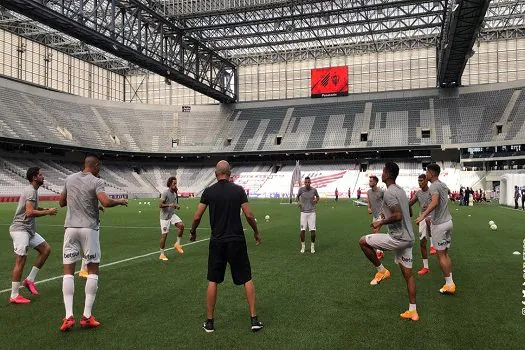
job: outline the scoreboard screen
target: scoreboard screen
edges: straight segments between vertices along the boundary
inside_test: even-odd
[[[348,95],[348,66],[338,66],[336,67],[321,68],[311,69],[311,97],[314,98],[323,97],[344,96]]]

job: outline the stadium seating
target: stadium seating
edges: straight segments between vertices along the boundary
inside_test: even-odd
[[[17,82],[0,78],[0,137],[104,150],[153,153],[173,153],[248,152],[286,150],[350,149],[354,148],[462,144],[508,140],[523,140],[525,136],[525,95],[519,83],[470,87],[448,91],[433,89],[405,92],[367,94],[317,100],[308,99],[244,103],[228,106],[215,105],[191,106],[191,110],[182,112],[175,106],[130,104],[92,100],[42,89]],[[422,130],[430,130],[430,137],[422,137]],[[502,125],[501,133],[496,133],[496,125]],[[367,140],[362,139],[362,133],[367,133]],[[279,135],[281,143],[276,142]]]
[[[123,162],[104,162],[100,175],[106,184],[106,193],[116,195],[127,194],[129,198],[147,198],[157,197],[166,187],[166,180],[171,176],[177,176],[179,193],[188,196],[199,196],[204,189],[215,182],[214,164],[176,166],[171,164],[146,164],[138,166]],[[0,156],[0,197],[17,196],[26,185],[25,172],[31,166],[41,167],[46,178],[44,186],[40,190],[41,195],[57,195],[61,192],[66,176],[81,169],[79,164],[52,157],[43,160],[33,156],[21,155]],[[383,162],[369,162],[367,171],[360,171],[360,163],[336,164],[301,164],[301,172],[302,178],[309,176],[322,198],[333,198],[336,188],[341,198],[345,198],[350,188],[352,197],[356,197],[358,188],[362,189],[362,196],[365,198],[370,176],[375,175],[381,179]],[[249,192],[250,197],[277,198],[288,198],[294,165],[287,164],[276,167],[269,163],[235,164],[231,170],[235,182]],[[459,163],[447,162],[439,162],[442,169],[440,178],[453,191],[459,191],[460,187],[469,187],[475,189],[488,189],[487,184],[492,181],[499,181],[506,173],[520,174],[525,170],[463,171]],[[400,173],[396,181],[408,193],[418,189],[417,177],[423,172],[421,162],[399,161]],[[294,193],[299,189],[296,183]],[[385,185],[380,180],[380,187]]]
[[[148,165],[142,167],[143,170],[140,176],[153,186],[157,191],[159,193],[166,189],[166,182],[169,177],[174,176],[178,178],[178,188],[180,193],[191,193],[198,196],[209,184],[213,182],[215,178],[213,165],[205,166],[190,166],[180,167],[167,165],[165,166],[152,166]]]

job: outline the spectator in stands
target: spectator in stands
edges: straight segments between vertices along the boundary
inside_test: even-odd
[[[525,186],[522,186],[521,191],[521,198],[522,206],[522,210],[525,210]]]
[[[513,209],[519,209],[518,201],[521,196],[519,189],[517,185],[515,185],[515,191],[514,195],[515,203],[515,208]]]

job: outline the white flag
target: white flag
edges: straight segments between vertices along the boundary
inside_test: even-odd
[[[294,197],[293,190],[295,183],[298,183],[300,187],[301,175],[301,173],[299,161],[296,161],[296,165],[293,171],[291,180],[290,189],[290,203],[292,203],[292,198]]]

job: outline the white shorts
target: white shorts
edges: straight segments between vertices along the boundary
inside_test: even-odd
[[[173,214],[172,218],[168,220],[160,220],[161,234],[166,234],[169,232],[170,224],[173,225],[175,225],[179,223],[182,223],[182,221],[177,215]]]
[[[451,242],[451,236],[453,228],[453,224],[452,219],[446,222],[441,224],[432,224],[431,227],[432,242],[436,250],[444,250],[450,248]]]
[[[316,214],[315,212],[307,213],[301,212],[300,219],[300,227],[301,231],[307,231],[305,230],[314,231],[316,230]]]
[[[35,248],[41,244],[46,242],[44,238],[37,233],[32,235],[25,231],[9,231],[13,241],[14,253],[19,256],[26,256],[29,248]]]
[[[420,240],[423,240],[425,237],[427,240],[430,239],[428,228],[428,224],[427,220],[424,220],[419,223],[419,228]]]
[[[403,241],[393,238],[388,234],[384,234],[379,233],[375,234],[369,234],[365,236],[366,242],[371,247],[376,249],[380,249],[386,251],[395,251],[395,258],[394,260],[396,264],[401,264],[407,268],[412,268],[412,250],[413,242],[409,241]]]
[[[99,231],[88,228],[66,228],[64,237],[63,254],[63,264],[72,264],[84,258],[87,263],[100,263],[101,255],[99,236]]]

